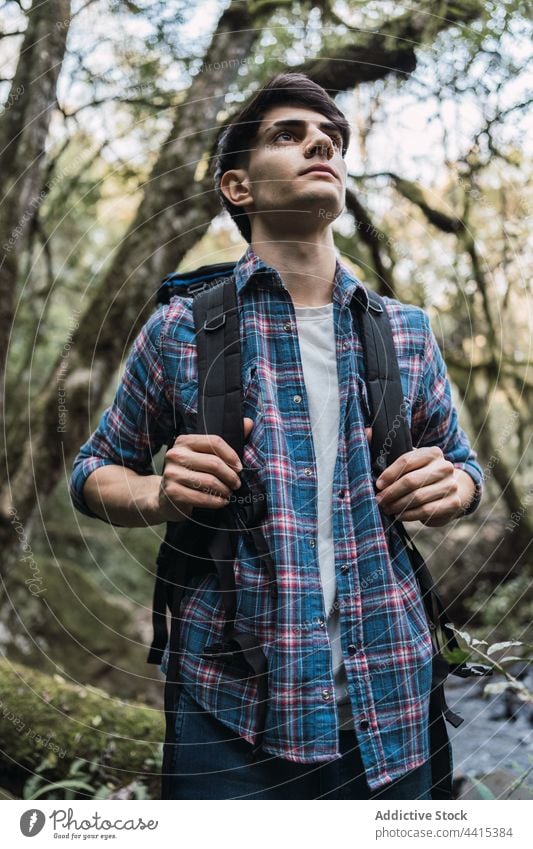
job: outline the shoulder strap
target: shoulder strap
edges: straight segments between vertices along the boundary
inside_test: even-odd
[[[383,298],[369,290],[369,307],[367,311],[357,304],[356,311],[359,323],[359,331],[364,354],[367,387],[373,432],[370,446],[373,471],[378,475],[404,453],[412,449],[412,439],[405,411],[403,391],[391,325]],[[422,596],[432,631],[440,629],[446,645],[442,647],[437,643],[437,648],[459,649],[455,636],[447,627],[445,608],[423,558],[400,521],[388,522],[395,526],[406,549],[421,588]],[[450,665],[451,671],[460,677],[488,674],[485,667],[480,664],[469,666],[462,662]]]
[[[230,277],[198,293],[194,298],[192,307],[195,324],[198,365],[198,413],[197,432],[204,434],[221,434],[241,458],[245,441],[241,408],[241,361],[239,316],[234,278]]]
[[[236,626],[237,592],[233,563],[236,553],[237,533],[249,533],[259,559],[268,572],[271,596],[277,598],[273,562],[259,523],[265,512],[266,493],[262,491],[263,499],[255,498],[247,482],[241,474],[241,486],[234,494],[230,504],[218,510],[193,510],[192,518],[205,528],[208,550],[218,575],[225,618],[223,641],[205,646],[202,656],[239,666],[245,673],[255,678],[258,688],[257,724],[253,755],[258,756],[264,734],[268,693],[268,667],[266,655],[257,636],[240,630]],[[197,433],[221,435],[242,459],[244,447],[242,406],[240,326],[235,279],[232,275],[217,283],[213,283],[195,295],[193,305],[198,363],[198,404]]]
[[[411,434],[405,414],[405,405],[399,369],[390,321],[382,298],[374,292],[368,291],[369,301],[368,311],[357,304],[356,311],[365,364],[367,390],[371,414],[372,438],[370,446],[373,470],[377,476],[396,459],[412,448]]]
[[[184,296],[193,295],[207,287],[217,280],[232,275],[236,262],[228,262],[211,265],[206,265],[192,271],[171,273],[163,279],[156,293],[156,304],[167,304],[173,295],[180,294]]]
[[[241,457],[244,439],[242,417],[236,413],[240,406],[240,354],[238,318],[234,286],[224,286],[225,279],[220,280],[210,272],[220,266],[202,268],[188,274],[168,275],[158,291],[158,301],[165,304],[174,293],[185,297],[194,295],[193,314],[197,331],[197,351],[199,367],[198,433],[231,433],[231,445]],[[147,663],[160,664],[168,641],[167,617],[166,610],[178,607],[186,582],[187,565],[193,552],[199,550],[201,539],[205,534],[200,521],[195,523],[187,522],[167,522],[165,538],[159,549],[152,607],[153,637]],[[209,526],[209,511],[197,511],[196,519],[202,515]],[[222,334],[209,332],[222,328]],[[171,657],[174,666],[176,662],[175,653]],[[228,357],[223,355],[227,345]],[[161,295],[166,283],[165,295]]]

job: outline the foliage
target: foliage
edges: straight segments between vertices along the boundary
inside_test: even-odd
[[[517,655],[515,651],[533,649],[531,645],[515,640],[493,643],[489,645],[487,641],[476,638],[466,631],[457,629],[452,625],[447,626],[467,645],[465,650],[443,651],[444,655],[449,662],[459,662],[471,660],[473,655],[475,659],[480,658],[497,673],[502,676],[503,680],[495,682],[491,681],[484,686],[484,695],[500,694],[508,690],[517,696],[523,702],[533,704],[533,693],[523,681],[517,679],[507,668],[507,664],[514,664],[518,661],[527,666],[533,662],[533,658],[523,654]],[[514,648],[515,654],[503,654],[508,648]]]
[[[125,788],[108,781],[103,783],[100,764],[91,764],[83,759],[79,758],[72,761],[68,773],[63,780],[49,783],[44,774],[50,767],[48,759],[44,759],[35,770],[33,774],[24,785],[22,799],[33,800],[39,798],[67,800],[89,798],[97,799],[124,798],[142,800],[151,798],[145,782],[136,780],[129,783]],[[152,765],[157,766],[158,762],[154,761]]]

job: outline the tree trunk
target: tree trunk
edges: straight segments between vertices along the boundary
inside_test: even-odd
[[[28,13],[28,21],[16,70],[0,124],[0,173],[2,177],[2,200],[0,204],[0,248],[2,256],[0,263],[0,432],[4,433],[4,393],[3,389],[8,347],[13,320],[16,289],[18,281],[18,257],[35,210],[42,200],[45,172],[44,151],[51,117],[56,106],[56,86],[65,53],[66,41],[70,20],[70,0],[51,0],[46,3],[34,1]]]
[[[23,784],[46,759],[48,767],[43,773],[49,783],[64,779],[73,761],[80,758],[87,761],[87,768],[96,767],[95,788],[109,781],[117,785],[126,785],[136,778],[143,778],[150,788],[154,798],[158,798],[160,780],[157,765],[160,759],[160,745],[164,738],[164,712],[136,703],[127,703],[96,689],[71,684],[59,675],[49,676],[25,666],[0,659],[0,749],[4,755],[0,769],[0,785],[21,797]]]
[[[242,5],[236,8],[232,5],[221,17],[205,57],[204,70],[195,77],[185,102],[178,107],[173,127],[149,179],[137,214],[117,251],[109,271],[87,297],[88,303],[79,319],[68,348],[59,359],[43,390],[32,402],[31,430],[18,429],[17,445],[6,446],[6,484],[0,492],[0,550],[4,551],[0,570],[4,571],[15,562],[19,542],[13,528],[13,511],[29,533],[29,522],[38,494],[45,497],[67,471],[66,464],[85,437],[90,411],[100,408],[104,392],[127,347],[152,307],[155,283],[171,270],[206,230],[220,206],[212,190],[211,181],[195,182],[195,172],[205,150],[213,144],[217,130],[217,117],[228,89],[261,32]],[[231,62],[220,63],[220,55],[231,57]],[[66,425],[61,415],[68,409]]]

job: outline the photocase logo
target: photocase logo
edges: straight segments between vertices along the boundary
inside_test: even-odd
[[[23,835],[27,837],[32,837],[38,834],[44,826],[46,819],[44,814],[42,811],[35,809],[31,809],[22,814],[20,821],[20,828]]]

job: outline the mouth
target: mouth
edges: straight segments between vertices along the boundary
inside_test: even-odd
[[[307,174],[311,173],[317,175],[326,176],[330,176],[337,179],[337,175],[335,171],[331,167],[324,165],[315,165],[305,170],[302,174]]]

